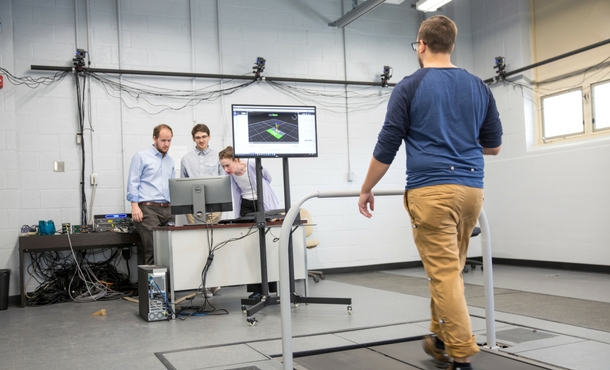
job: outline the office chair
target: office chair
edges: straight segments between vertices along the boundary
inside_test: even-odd
[[[309,211],[301,207],[300,212],[300,216],[301,220],[306,220],[305,230],[306,242],[306,247],[308,250],[314,248],[318,246],[320,242],[316,239],[310,238],[314,228],[312,219],[311,215]],[[320,271],[308,270],[308,277],[312,277],[315,283],[318,283],[320,279],[325,279],[324,274]]]
[[[468,264],[474,271],[476,268],[476,266],[481,266],[481,270],[483,270],[483,264],[481,261],[470,259],[467,258],[466,261],[465,265],[463,269],[463,273],[468,273],[469,271]],[[471,234],[471,238],[474,237],[478,236],[481,232],[481,231],[480,227],[475,227],[472,232]]]

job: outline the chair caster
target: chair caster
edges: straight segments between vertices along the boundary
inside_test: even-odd
[[[250,326],[255,326],[258,321],[257,320],[255,317],[249,317],[247,318],[247,322],[248,322]]]
[[[312,276],[313,279],[315,283],[318,283],[320,280],[321,279],[317,276]]]
[[[242,305],[241,308],[243,314],[246,314],[247,310],[247,307],[244,305]]]
[[[347,311],[350,316],[352,313],[352,306],[347,306]]]

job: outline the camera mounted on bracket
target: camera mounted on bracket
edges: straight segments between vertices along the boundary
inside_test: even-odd
[[[506,69],[505,58],[501,56],[497,56],[499,57],[495,57],[494,62],[495,64],[493,68],[496,69],[496,73],[500,79],[504,80],[506,73],[505,67]]]
[[[393,68],[389,66],[384,66],[383,68],[383,72],[381,75],[381,84],[383,88],[388,87],[388,83],[387,82],[391,79],[393,71]]]
[[[253,67],[253,74],[254,72],[256,78],[259,79],[261,78],[261,73],[264,71],[265,67],[266,60],[265,59],[261,57],[257,57],[255,64]]]
[[[73,63],[76,68],[76,69],[80,71],[85,65],[85,61],[84,60],[87,56],[87,51],[83,49],[77,49],[76,52],[75,56],[73,59]]]

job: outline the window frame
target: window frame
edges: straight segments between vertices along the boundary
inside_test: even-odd
[[[597,129],[596,127],[595,118],[596,118],[595,114],[596,112],[595,107],[595,103],[594,90],[596,86],[601,85],[608,85],[610,88],[610,79],[606,80],[600,81],[590,84],[591,97],[591,124],[592,132],[595,133],[599,133],[603,132],[610,131],[610,124],[609,126]]]
[[[587,115],[585,109],[585,95],[583,86],[570,89],[550,94],[540,96],[540,120],[541,136],[541,140],[543,144],[560,140],[587,135]],[[546,124],[544,114],[544,100],[558,96],[567,94],[571,93],[579,90],[581,99],[582,125],[582,131],[573,133],[556,135],[557,136],[546,136]]]

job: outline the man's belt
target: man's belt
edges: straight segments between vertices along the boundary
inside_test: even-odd
[[[170,203],[166,203],[148,202],[140,202],[139,205],[152,206],[161,207],[166,208],[170,206]]]

